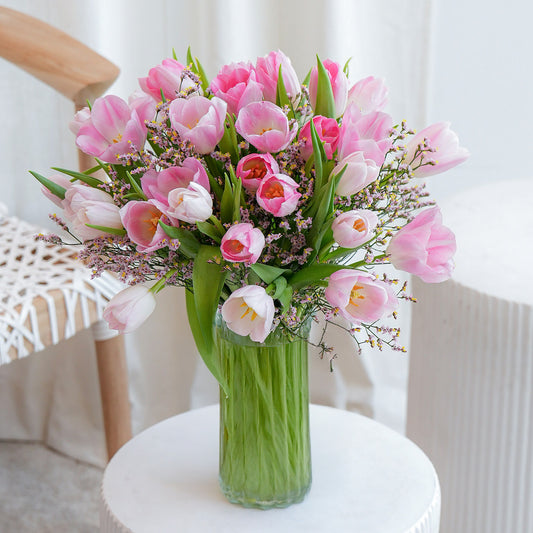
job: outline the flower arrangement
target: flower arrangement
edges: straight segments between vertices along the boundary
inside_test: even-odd
[[[114,95],[103,96],[77,114],[71,124],[79,149],[95,158],[95,166],[81,173],[62,169],[48,178],[32,173],[44,185],[43,192],[63,210],[65,220],[52,216],[80,245],[79,257],[98,275],[105,270],[114,272],[130,285],[109,302],[104,315],[111,327],[126,333],[138,327],[155,308],[155,295],[167,285],[185,286],[188,317],[196,344],[209,369],[220,378],[213,356],[213,321],[218,308],[229,330],[261,343],[276,329],[295,335],[308,318],[322,311],[327,323],[338,316],[346,319],[357,342],[403,350],[397,343],[398,329],[380,325],[380,319],[395,313],[399,298],[410,298],[394,279],[374,273],[377,266],[389,263],[432,284],[450,278],[456,241],[452,232],[442,224],[440,211],[429,197],[420,178],[442,172],[464,161],[468,155],[447,123],[434,124],[416,134],[403,122],[396,126],[384,110],[388,92],[382,80],[368,77],[349,87],[347,67],[330,60],[318,61],[301,84],[288,57],[278,50],[251,62],[224,65],[210,84],[201,65],[188,50],[187,65],[169,57],[139,80],[141,89],[126,101]],[[44,237],[53,242],[63,241],[56,235]]]

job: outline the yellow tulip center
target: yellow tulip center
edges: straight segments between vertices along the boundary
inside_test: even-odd
[[[359,232],[363,232],[366,230],[366,226],[363,220],[362,219],[358,219],[354,221],[353,226],[354,229]]]
[[[228,250],[234,253],[239,253],[243,250],[244,246],[240,241],[235,239],[231,239],[231,240],[226,241],[226,246]]]
[[[246,307],[246,309],[245,311],[240,318],[242,319],[243,318],[251,311],[252,313],[250,319],[251,317],[251,321],[256,320],[254,319],[258,316],[256,312],[247,305],[246,302],[243,301],[242,305],[241,303],[241,307]]]
[[[352,305],[356,306],[360,305],[355,301],[358,299],[364,299],[365,297],[364,295],[360,294],[360,292],[364,287],[357,284],[355,284],[352,288],[350,295],[350,299],[349,301]]]

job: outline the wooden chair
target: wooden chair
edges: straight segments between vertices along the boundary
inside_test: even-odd
[[[107,448],[109,459],[131,436],[131,424],[127,374],[123,338],[110,330],[102,319],[102,312],[106,303],[122,286],[115,278],[106,275],[91,281],[91,272],[75,259],[75,252],[67,247],[57,247],[35,240],[35,235],[41,230],[14,217],[4,218],[0,222],[0,365],[53,345],[83,329],[92,326],[95,342]],[[103,93],[117,78],[119,70],[115,65],[70,36],[37,19],[4,7],[0,7],[0,55],[44,82],[71,100],[77,111]],[[92,158],[79,151],[79,168],[84,170],[96,164]]]

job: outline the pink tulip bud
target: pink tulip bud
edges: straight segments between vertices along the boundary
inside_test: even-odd
[[[153,294],[148,288],[143,285],[135,285],[126,288],[114,296],[108,303],[104,311],[103,316],[108,323],[110,328],[117,330],[122,334],[131,332],[138,328],[152,313],[155,307],[155,299]]]
[[[410,139],[406,146],[407,152],[403,159],[414,169],[413,174],[420,178],[429,176],[443,172],[458,165],[466,160],[470,155],[467,149],[459,146],[459,140],[457,136],[450,128],[450,122],[441,122],[429,126],[419,132]],[[421,155],[415,155],[419,145],[423,144],[426,140],[428,147],[435,150],[431,152],[424,152],[421,159]]]
[[[80,129],[86,122],[90,120],[91,116],[91,112],[89,107],[83,107],[80,111],[76,112],[73,119],[69,124],[69,128],[71,132],[77,135]]]
[[[212,214],[212,199],[208,191],[203,187],[197,183],[191,182],[187,188],[177,188],[172,190],[168,195],[168,208],[166,213],[169,217],[193,224],[199,222],[207,220]]]
[[[352,210],[343,213],[336,217],[332,224],[333,237],[336,243],[345,248],[355,248],[365,243],[372,238],[378,222],[378,217],[373,211],[367,210]]]
[[[298,78],[289,58],[280,50],[271,52],[263,58],[257,58],[256,65],[256,79],[263,87],[263,93],[264,99],[276,104],[278,78],[280,64],[282,69],[282,76],[286,92],[290,100],[294,102],[300,94],[301,90]]]
[[[139,78],[139,84],[143,91],[151,96],[157,102],[162,101],[161,90],[167,101],[174,100],[180,92],[196,86],[190,78],[183,74],[186,67],[174,59],[168,58],[162,61],[162,64],[150,69],[148,76],[144,78]]]
[[[256,342],[263,342],[267,337],[271,331],[275,309],[274,303],[272,297],[268,295],[263,287],[254,285],[247,285],[233,292],[223,305],[221,310],[222,316],[227,325],[230,330],[242,336],[249,335],[250,339]]]
[[[61,174],[53,174],[47,178],[67,190],[72,186],[70,179],[67,175]],[[54,194],[47,188],[43,185],[41,188],[42,193],[58,207],[64,208],[64,200],[63,200]]]
[[[332,159],[338,143],[340,130],[336,120],[319,115],[317,115],[312,119],[319,138],[323,143],[327,159]],[[306,141],[300,150],[301,154],[304,160],[308,160],[313,153],[313,149],[311,131],[311,121],[307,121],[301,130],[299,136],[299,141]]]
[[[347,106],[352,104],[356,105],[363,115],[375,111],[380,111],[386,106],[388,98],[388,90],[382,79],[377,79],[372,76],[359,80],[349,91],[348,96]]]
[[[270,102],[264,101],[262,102],[254,102],[241,109],[235,125],[237,132],[245,139],[259,150],[263,152],[278,152],[285,149],[292,141],[296,135],[299,127],[295,121],[291,127],[287,118],[282,109]]]
[[[433,207],[423,211],[396,233],[390,241],[387,250],[391,262],[395,268],[408,272],[417,276],[423,281],[429,283],[439,283],[450,278],[454,267],[453,256],[456,250],[455,236],[451,230],[442,224],[442,216],[439,207]]]
[[[355,324],[366,323],[371,323],[383,317],[391,314],[398,306],[398,301],[391,286],[385,282],[375,279],[368,275],[355,270],[343,269],[335,272],[329,277],[328,286],[325,291],[325,297],[332,306],[338,308],[339,314],[350,322]]]
[[[331,173],[337,175],[345,168],[344,172],[341,177],[335,191],[337,195],[344,196],[350,196],[360,191],[375,180],[379,174],[379,168],[372,159],[365,159],[363,152],[356,152],[349,155],[340,161]]]
[[[335,105],[335,118],[342,116],[346,107],[348,91],[348,80],[341,67],[339,64],[333,61],[326,59],[323,63],[331,83]],[[309,86],[310,103],[313,109],[316,108],[318,81],[318,68],[316,65],[311,71]]]
[[[274,174],[264,178],[256,192],[256,198],[259,205],[268,212],[278,217],[283,217],[293,212],[296,208],[301,194],[297,192],[298,185],[293,179],[286,175],[282,174]]]
[[[179,134],[182,138],[191,142],[199,154],[207,154],[213,151],[218,143],[222,138],[224,134],[224,123],[226,116],[227,104],[219,98],[215,97],[210,100],[202,96],[195,95],[186,99],[182,98],[177,99],[172,102],[169,107],[169,116],[172,126]]]
[[[211,82],[210,88],[214,95],[220,98],[226,102],[228,106],[228,112],[237,115],[241,108],[252,102],[262,101],[263,96],[262,89],[262,85],[256,81],[255,71],[251,63],[240,62],[223,66],[216,77]]]
[[[230,227],[222,239],[220,248],[224,259],[230,262],[244,262],[251,264],[257,262],[265,244],[265,239],[263,234],[260,229],[254,227],[249,223],[240,223]]]
[[[256,191],[263,179],[268,176],[279,172],[279,168],[278,164],[272,155],[268,153],[263,154],[250,154],[242,158],[237,165],[236,170],[236,176],[241,178],[243,186],[250,191]]]
[[[130,201],[120,209],[120,216],[124,227],[131,241],[137,245],[137,250],[141,252],[150,252],[162,247],[164,245],[163,241],[168,241],[169,239],[159,222],[163,214],[157,207],[150,202],[142,201]]]

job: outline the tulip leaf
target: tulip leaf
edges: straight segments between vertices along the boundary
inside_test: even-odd
[[[310,69],[304,79],[302,83],[302,85],[306,86],[307,88],[309,85],[311,74],[311,69]]]
[[[348,76],[349,78],[349,65],[353,57],[350,57],[346,62],[343,68],[343,71],[347,78]]]
[[[224,153],[229,153],[233,164],[237,164],[239,157],[239,150],[237,140],[236,132],[234,124],[233,117],[228,113],[225,120],[224,125],[224,133],[222,138],[218,143],[221,151]]]
[[[220,217],[222,223],[228,223],[232,222],[233,216],[234,201],[233,192],[230,179],[226,173],[225,178],[225,186],[220,205]]]
[[[99,179],[91,176],[87,176],[86,174],[57,167],[52,167],[52,170],[54,170],[70,176],[77,180],[81,181],[94,188],[95,188],[104,183]]]
[[[130,173],[126,171],[126,175],[128,180],[130,184],[138,195],[146,201],[148,199],[147,198],[142,189],[135,178]]]
[[[177,56],[174,46],[172,49],[172,56],[174,60],[177,60]]]
[[[282,66],[280,63],[278,73],[278,77],[276,91],[276,104],[282,108],[286,105],[289,109],[288,118],[291,119],[295,118],[293,109],[286,90],[282,74]]]
[[[293,289],[291,285],[287,285],[280,295],[277,298],[280,302],[282,306],[283,310],[286,310],[285,311],[290,309],[290,305],[292,301]]]
[[[273,282],[277,278],[290,271],[289,269],[284,269],[260,263],[255,263],[250,266],[251,270],[255,272],[265,283],[269,284]]]
[[[354,269],[354,267],[349,265],[333,264],[318,264],[314,263],[296,272],[290,277],[288,279],[288,283],[295,289],[299,289],[303,287],[311,285],[327,278],[336,271],[343,269]]]
[[[204,222],[195,222],[200,232],[216,241],[220,245],[222,235],[220,233],[219,229],[214,225],[206,221]]]
[[[199,75],[201,82],[202,87],[205,91],[209,86],[209,84],[207,76],[203,67],[198,58],[194,58],[196,59],[197,70],[197,74]]]
[[[317,93],[315,109],[315,115],[321,115],[330,118],[335,118],[335,102],[331,82],[327,71],[319,57],[317,55],[317,68],[318,72],[317,83]]]
[[[201,245],[195,236],[188,230],[168,225],[159,220],[159,224],[164,230],[167,235],[172,239],[178,239],[180,243],[179,250],[188,257],[195,258]]]
[[[127,234],[126,230],[123,228],[115,228],[97,225],[86,223],[85,225],[91,228],[92,228],[108,233],[122,236]]]
[[[312,119],[311,118],[310,124],[310,128],[312,140],[314,160],[315,172],[315,190],[319,190],[322,186],[324,178],[323,166],[327,159],[322,141],[318,135],[316,128]]]
[[[196,345],[207,367],[227,394],[227,386],[223,379],[217,359],[214,342],[214,321],[221,293],[227,273],[222,266],[221,253],[219,247],[201,245],[193,265],[193,293],[187,292],[187,311]]]
[[[286,288],[287,286],[287,281],[285,277],[281,276],[277,277],[273,282],[275,286],[275,291],[272,296],[273,299],[278,299]]]
[[[34,171],[30,171],[31,174],[45,187],[53,194],[62,200],[65,198],[66,189],[53,181],[45,177]]]

